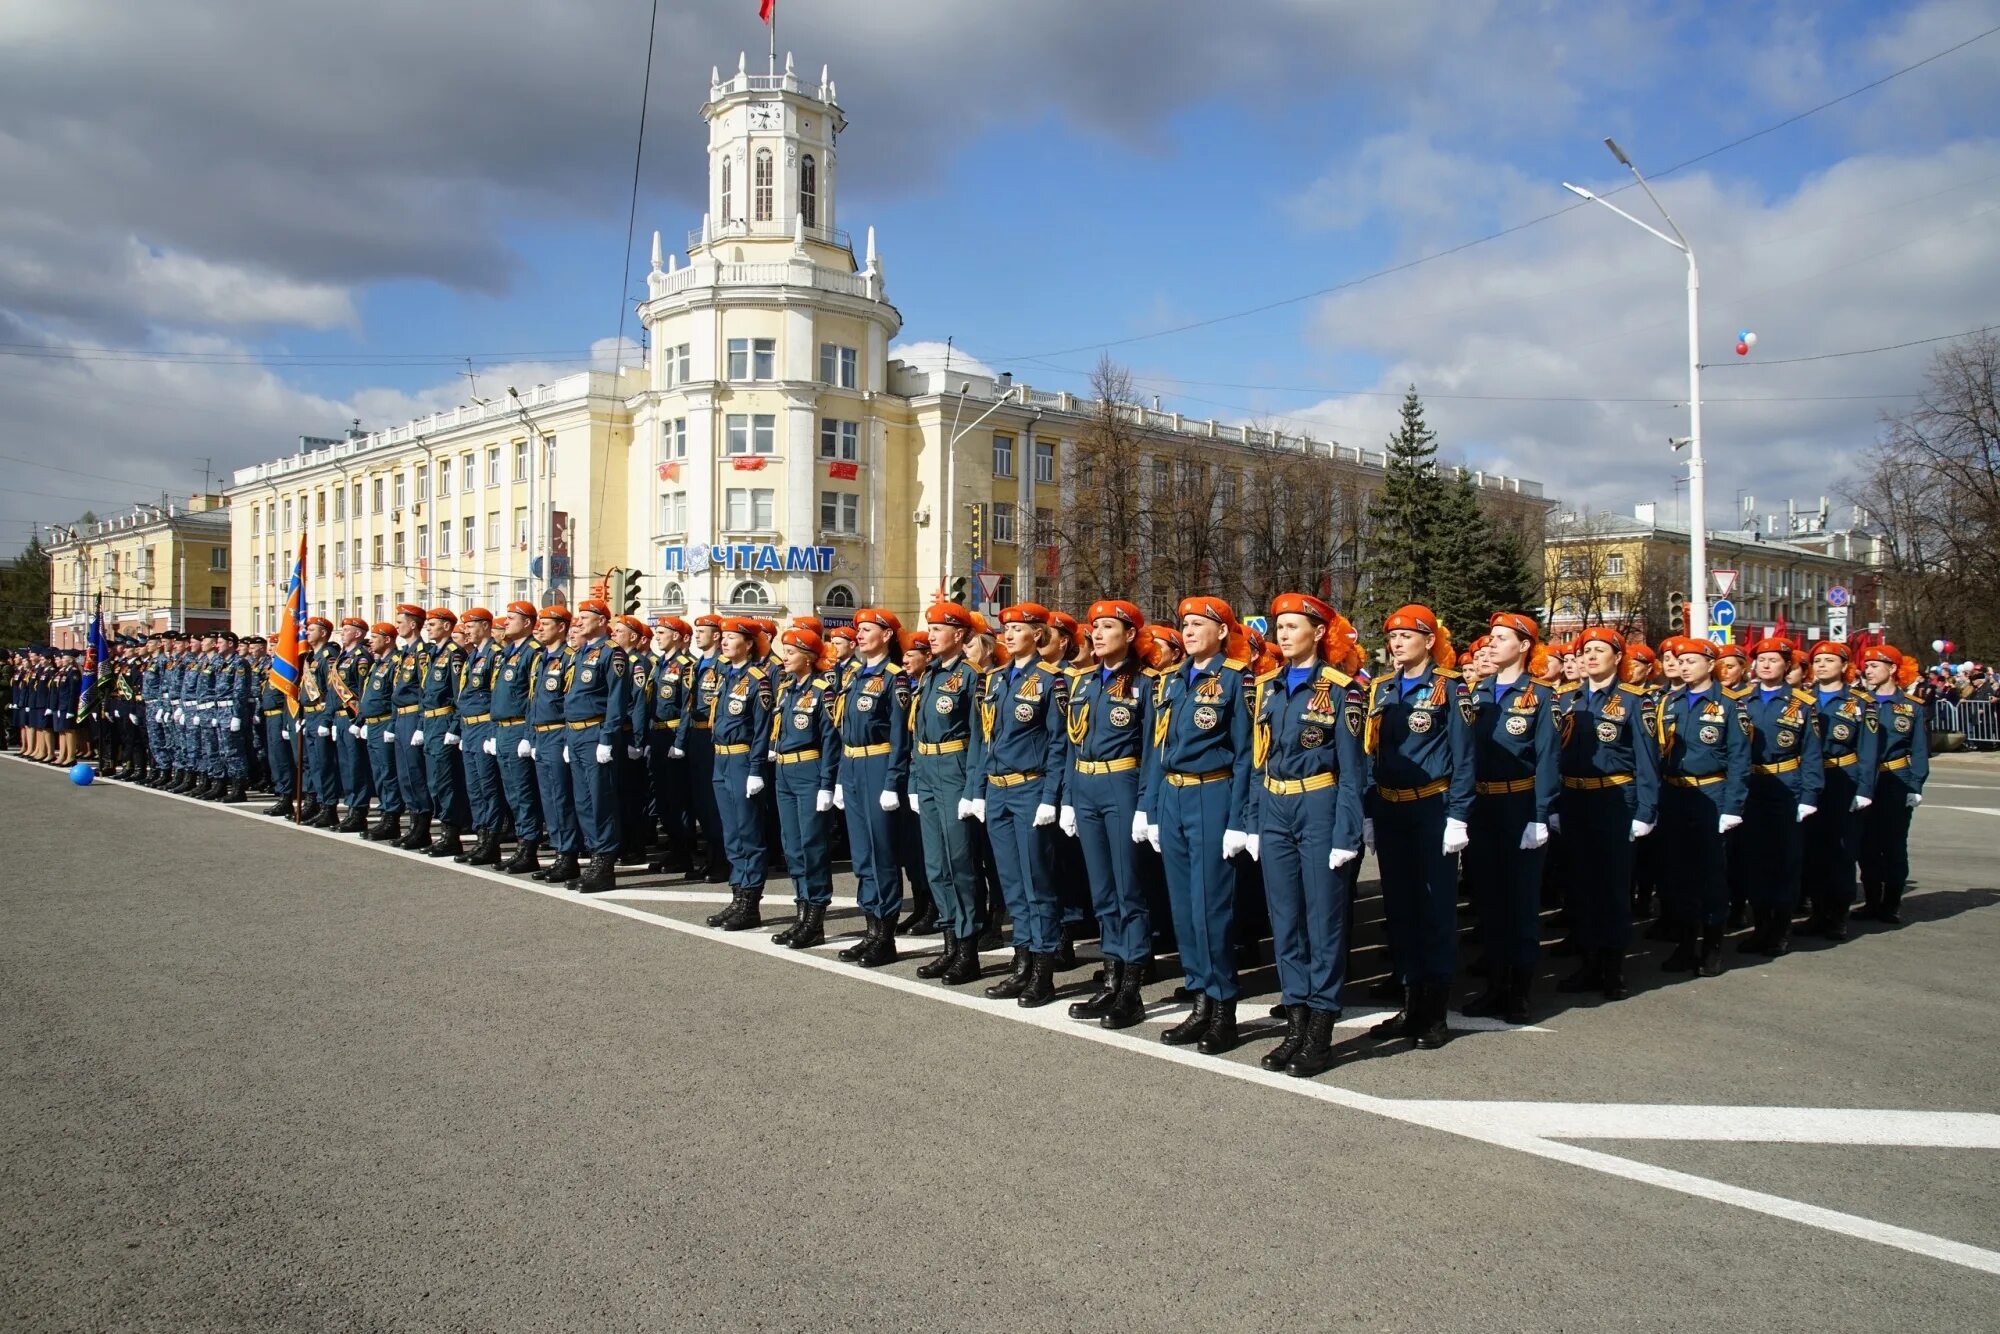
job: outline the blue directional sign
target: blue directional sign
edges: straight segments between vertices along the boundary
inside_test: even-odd
[[[1714,625],[1727,628],[1734,624],[1736,612],[1733,602],[1725,599],[1718,599],[1711,603],[1709,609],[1709,619]]]

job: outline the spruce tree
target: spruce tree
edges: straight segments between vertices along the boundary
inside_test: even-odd
[[[1407,602],[1428,602],[1436,596],[1436,546],[1440,531],[1442,490],[1436,462],[1436,436],[1426,425],[1421,401],[1413,385],[1403,401],[1399,426],[1387,443],[1383,486],[1370,498],[1363,558],[1361,604],[1355,622],[1365,641],[1379,642],[1380,626],[1388,614]]]

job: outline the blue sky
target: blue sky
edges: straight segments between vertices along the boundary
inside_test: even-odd
[[[1665,169],[2000,25],[2000,0],[1734,5],[1417,0],[1396,6],[1305,0],[893,4],[781,0],[781,35],[805,71],[831,64],[846,114],[839,221],[857,236],[875,225],[908,345],[943,341],[1045,388],[1080,388],[1100,344],[1172,407],[1379,446],[1404,383],[1427,393],[1448,455],[1531,478],[1574,504],[1619,507],[1675,495],[1667,436],[1685,431],[1681,260],[1601,209],[1580,208],[1496,242],[1327,296],[1170,336],[1117,341],[1326,288],[1569,205],[1561,180],[1616,188],[1620,172],[1598,141],[1612,133],[1649,172],[1704,258],[1703,359],[1731,363],[1734,330],[1758,328],[1757,362],[1920,339],[2000,320],[2000,34],[1680,173]],[[66,461],[67,475],[10,464],[10,486],[115,504],[157,489],[186,492],[202,455],[227,468],[288,452],[297,434],[391,423],[466,395],[450,359],[483,352],[519,358],[480,369],[496,383],[557,374],[614,333],[646,5],[614,0],[550,10],[533,0],[406,7],[366,0],[334,14],[275,14],[240,0],[192,0],[181,19],[133,22],[108,0],[24,0],[17,37],[0,49],[1,173],[25,186],[0,214],[0,341],[58,355],[0,358],[0,456]],[[1708,376],[1712,525],[1724,525],[1736,489],[1774,503],[1834,493],[1888,411],[1919,389],[1927,348],[1794,366],[1722,365]],[[638,292],[652,228],[674,242],[698,221],[706,75],[764,40],[751,0],[664,4],[630,291]],[[81,504],[0,494],[0,550]],[[336,354],[362,364],[422,353],[432,364],[296,365],[282,358]],[[227,366],[144,359],[191,350],[236,354]]]

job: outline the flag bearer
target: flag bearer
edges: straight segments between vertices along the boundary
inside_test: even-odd
[[[1676,949],[1662,965],[1663,970],[1712,977],[1721,973],[1721,948],[1729,905],[1729,885],[1724,838],[1741,824],[1748,788],[1752,728],[1748,717],[1713,678],[1713,669],[1720,656],[1717,644],[1684,636],[1675,644],[1679,683],[1662,701],[1656,727],[1662,778],[1659,842],[1663,859],[1664,912],[1673,925]]]
[[[1900,924],[1900,903],[1908,877],[1908,836],[1912,813],[1921,802],[1928,771],[1927,707],[1908,690],[1917,678],[1917,662],[1891,646],[1880,643],[1862,651],[1864,683],[1874,699],[1881,730],[1881,748],[1874,803],[1865,812],[1860,858],[1864,903],[1856,916],[1889,924]]]
[[[1862,823],[1874,799],[1881,747],[1880,719],[1875,698],[1855,683],[1857,673],[1848,644],[1822,640],[1812,647],[1808,664],[1818,721],[1825,781],[1818,812],[1805,823],[1802,834],[1804,892],[1812,911],[1804,930],[1835,942],[1846,938],[1853,899]]]

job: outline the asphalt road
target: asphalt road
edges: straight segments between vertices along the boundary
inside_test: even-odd
[[[1631,1000],[1548,1010],[1532,1031],[1471,1031],[1437,1053],[1376,1044],[1343,1027],[1355,1058],[1310,1083],[1258,1071],[1262,1039],[1216,1061],[1162,1047],[1157,1023],[1117,1035],[915,981],[909,962],[873,974],[700,928],[707,906],[651,878],[617,901],[585,900],[240,813],[2,762],[0,1038],[0,1314],[21,1329],[1425,1329],[2000,1329],[2000,1063],[1993,1057],[2000,940],[2000,763],[1943,760],[1917,824],[1917,876],[1903,926],[1686,983],[1638,966]]]

